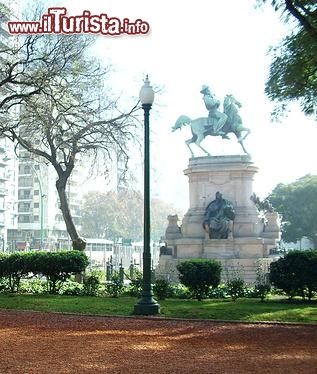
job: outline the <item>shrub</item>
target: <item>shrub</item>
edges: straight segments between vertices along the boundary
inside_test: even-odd
[[[305,279],[305,284],[307,288],[307,293],[306,295],[310,301],[315,294],[316,294],[317,290],[317,250],[310,250],[303,252],[306,254],[306,258],[308,263],[306,276]]]
[[[97,296],[98,294],[100,283],[100,281],[98,275],[94,274],[87,275],[89,276],[84,277],[83,286],[83,293],[88,296]]]
[[[34,277],[36,278],[28,279],[22,279],[20,285],[19,291],[22,293],[33,294],[42,294],[46,292],[47,290],[47,283],[45,280],[41,279]]]
[[[76,296],[80,296],[84,294],[83,287],[83,285],[75,281],[72,281],[68,279],[67,281],[63,282],[59,289],[58,293],[59,295]]]
[[[9,285],[8,280],[6,277],[1,277],[0,280],[0,292],[5,292],[9,289]]]
[[[170,285],[170,293],[171,291],[170,297],[180,299],[190,299],[192,295],[188,288],[182,284],[176,283],[174,283]]]
[[[264,265],[259,264],[256,271],[256,281],[254,287],[254,297],[259,297],[261,300],[261,302],[265,302],[264,301],[271,289],[271,286],[269,282],[269,273],[266,272],[263,266]]]
[[[227,288],[225,284],[221,284],[217,286],[219,287],[213,288],[211,289],[208,296],[215,299],[223,298],[227,297]]]
[[[37,275],[41,277],[45,276],[47,280],[47,290],[51,293],[57,293],[63,282],[70,278],[71,274],[79,273],[85,270],[89,262],[88,258],[83,252],[75,251],[43,252],[45,251],[33,251],[29,252],[17,252],[7,255],[0,255],[0,278],[8,281],[3,282],[4,285],[8,284],[8,287],[11,292],[19,292],[22,278],[33,277]],[[30,287],[30,284],[25,286]]]
[[[72,274],[77,274],[83,272],[88,265],[89,261],[87,256],[83,252],[75,250],[70,251],[48,252],[38,252],[37,262],[36,266],[36,270],[41,273],[47,278],[48,284],[48,292],[54,294],[58,292],[64,282],[69,279]]]
[[[221,271],[222,268],[221,263],[215,260],[199,259],[194,259],[188,260],[182,262],[177,265],[177,269],[179,272],[179,279],[182,284],[188,287],[194,298],[201,300],[204,298],[206,298],[211,287],[215,288],[219,285],[220,281]]]
[[[114,271],[112,277],[111,281],[108,281],[105,286],[105,290],[107,294],[111,297],[116,298],[120,296],[123,293],[124,289],[124,285],[122,281],[122,279],[119,273],[120,272]]]
[[[283,257],[270,264],[270,273],[269,278],[271,283],[277,288],[283,290],[290,299],[296,296],[300,296],[303,298],[308,297],[309,301],[313,297],[313,293],[317,291],[317,250],[311,250],[303,251],[296,250],[289,252]]]
[[[226,278],[227,278],[225,285],[226,287],[226,291],[227,295],[231,297],[233,301],[235,301],[239,298],[244,296],[245,294],[245,290],[246,286],[242,272],[242,268],[233,268],[227,270]]]
[[[0,278],[4,277],[5,275],[5,265],[4,267],[5,261],[8,256],[6,253],[0,252]]]
[[[8,255],[4,253],[0,252],[0,292],[7,291],[9,288],[8,278],[6,275],[5,270],[5,266],[4,266],[6,258]]]
[[[1,264],[2,270],[1,270],[4,276],[7,277],[9,286],[10,292],[18,292],[19,290],[20,284],[22,277],[27,277],[32,272],[32,276],[35,271],[34,265],[35,259],[35,252],[15,252],[2,258]]]
[[[231,297],[233,301],[235,301],[239,298],[244,296],[244,292],[245,284],[244,280],[241,278],[237,278],[227,281],[226,286],[227,290],[227,294]]]
[[[140,297],[142,292],[142,290],[143,276],[141,271],[137,269],[134,270],[134,275],[133,279],[131,279],[127,292],[128,295],[134,297]]]
[[[256,283],[254,289],[254,297],[257,297],[261,299],[261,303],[262,301],[263,303],[266,298],[271,289],[271,287],[269,284],[261,283]]]
[[[153,287],[153,289],[154,293],[159,300],[163,300],[167,298],[167,297],[171,295],[170,285],[168,281],[166,279],[160,278],[156,280]]]

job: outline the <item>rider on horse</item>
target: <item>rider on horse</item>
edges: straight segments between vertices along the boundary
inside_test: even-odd
[[[220,103],[214,96],[210,91],[209,86],[203,85],[200,93],[203,93],[203,98],[206,108],[209,112],[208,119],[208,125],[207,129],[212,131],[214,135],[219,135],[223,138],[229,139],[228,137],[222,129],[226,122],[228,118],[226,114],[221,112],[218,110]]]

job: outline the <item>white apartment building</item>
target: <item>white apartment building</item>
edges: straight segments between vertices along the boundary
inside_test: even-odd
[[[17,164],[17,160],[14,154],[13,146],[12,142],[7,139],[1,138],[0,141],[0,251],[5,251],[8,247],[8,232],[11,230],[17,230],[18,226],[17,196],[17,175],[18,171]]]
[[[27,151],[22,150],[19,154],[18,167],[18,193],[17,197],[18,215],[18,220],[17,229],[9,230],[8,235],[8,248],[12,250],[39,249],[46,249],[53,250],[59,248],[66,249],[71,248],[71,242],[67,232],[60,208],[59,200],[55,184],[56,180],[56,173],[52,167],[40,162],[35,162]],[[70,206],[72,216],[77,228],[80,229],[80,197],[77,180],[78,174],[75,169],[72,174],[70,181],[67,188],[67,195]]]

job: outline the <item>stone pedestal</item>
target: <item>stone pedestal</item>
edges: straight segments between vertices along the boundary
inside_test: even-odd
[[[254,203],[250,198],[253,193],[253,179],[258,170],[251,160],[250,155],[234,155],[230,156],[214,156],[191,158],[188,167],[183,173],[188,177],[189,189],[189,208],[183,219],[178,231],[175,227],[175,216],[171,219],[166,232],[166,239],[167,247],[171,249],[172,256],[161,259],[158,271],[166,274],[168,268],[172,278],[177,274],[173,269],[179,261],[191,258],[210,258],[219,260],[226,266],[245,266],[247,270],[246,280],[250,282],[255,280],[257,263],[261,259],[268,257],[269,249],[275,246],[280,236],[277,213],[268,214],[268,217],[261,217]],[[217,191],[221,192],[224,198],[230,200],[233,204],[235,212],[235,217],[232,228],[232,239],[210,239],[202,225],[205,211],[207,206],[215,197]]]
[[[183,173],[188,176],[189,186],[189,209],[185,215],[182,224],[182,232],[185,237],[204,237],[204,231],[202,227],[202,217],[208,204],[214,199],[217,191],[220,191],[225,198],[233,202],[235,209],[236,216],[234,221],[233,232],[233,237],[258,237],[263,230],[263,224],[259,218],[259,213],[250,198],[253,192],[253,179],[255,174],[258,170],[251,161],[250,156],[246,155],[237,155],[233,156],[216,156],[193,158],[189,160],[189,166]]]
[[[256,259],[264,257],[263,238],[236,238],[231,240],[208,239],[203,242],[203,253],[202,257],[208,258],[227,259]]]

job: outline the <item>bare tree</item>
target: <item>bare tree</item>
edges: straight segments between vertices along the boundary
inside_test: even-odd
[[[110,70],[101,68],[100,63],[89,55],[93,40],[83,35],[35,35],[25,37],[23,43],[17,48],[7,48],[0,51],[0,56],[5,61],[0,71],[1,79],[0,86],[7,92],[0,102],[1,120],[0,129],[3,135],[9,138],[18,145],[54,167],[57,174],[56,186],[60,201],[60,206],[67,230],[72,240],[74,249],[84,249],[85,244],[78,234],[70,212],[66,194],[67,182],[80,158],[84,158],[94,164],[99,158],[106,166],[115,152],[128,159],[128,144],[135,138],[134,131],[137,122],[134,116],[136,110],[135,106],[126,112],[120,110],[118,101],[105,86],[106,77],[110,74]],[[20,109],[18,114],[14,109],[17,105]]]

